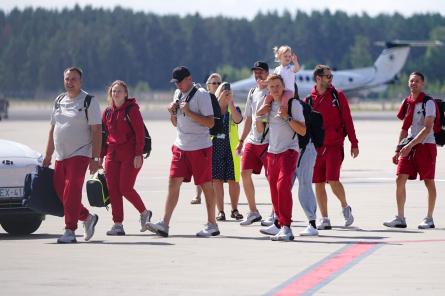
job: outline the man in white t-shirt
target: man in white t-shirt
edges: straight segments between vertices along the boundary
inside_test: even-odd
[[[292,213],[292,194],[291,190],[292,178],[296,168],[299,150],[298,138],[296,134],[305,135],[306,129],[302,106],[294,100],[291,104],[291,110],[281,105],[284,94],[284,82],[281,76],[277,74],[272,74],[267,78],[268,90],[274,99],[271,105],[263,106],[268,112],[269,132],[269,143],[267,155],[267,175],[269,183],[273,206],[277,220],[270,226],[259,231],[264,234],[272,235],[271,239],[275,241],[289,241],[294,239],[291,229]],[[261,133],[264,126],[257,125]]]
[[[423,92],[424,84],[424,75],[419,72],[413,72],[409,77],[408,84],[410,91],[410,95],[403,102],[398,115],[399,119],[403,120],[403,124],[399,136],[399,144],[402,139],[409,139],[406,145],[397,149],[393,158],[394,164],[397,164],[396,194],[397,208],[397,214],[394,219],[383,223],[384,226],[398,228],[407,228],[404,212],[404,208],[406,200],[406,183],[408,179],[415,180],[418,173],[421,181],[423,180],[428,192],[428,206],[427,215],[418,226],[419,229],[426,229],[435,228],[433,218],[433,214],[436,198],[435,173],[437,150],[434,134],[434,126],[435,120],[438,114],[435,101]]]
[[[262,105],[265,98],[268,93],[266,80],[269,72],[269,67],[267,63],[262,61],[258,61],[253,64],[252,71],[257,83],[256,87],[248,92],[244,115],[245,120],[243,132],[240,137],[239,143],[236,149],[240,155],[242,151],[241,173],[245,195],[248,202],[249,212],[244,220],[240,224],[245,226],[262,220],[262,218],[256,206],[255,197],[255,190],[252,178],[252,174],[260,174],[263,166],[265,171],[267,170],[267,159],[266,155],[269,139],[269,135],[258,132],[256,127],[257,121],[256,112]]]
[[[99,159],[102,138],[101,129],[101,114],[99,105],[95,98],[89,95],[81,89],[82,79],[82,72],[79,68],[73,67],[64,70],[64,84],[66,92],[56,98],[51,116],[51,125],[43,166],[48,167],[51,163],[51,158],[55,151],[56,159],[54,170],[54,187],[64,206],[65,224],[65,232],[56,242],[61,243],[76,243],[75,231],[79,220],[84,222],[84,241],[90,240],[94,233],[95,226],[99,216],[91,214],[81,203],[83,186],[85,174],[88,168],[93,175],[100,167]]]
[[[149,222],[146,225],[149,230],[159,235],[166,237],[168,236],[170,220],[179,198],[180,187],[183,182],[190,182],[193,175],[195,185],[200,185],[203,191],[206,201],[208,221],[203,230],[202,230],[195,235],[202,237],[216,236],[220,234],[219,230],[215,217],[215,197],[212,184],[212,144],[209,130],[214,124],[213,109],[209,93],[204,89],[194,84],[192,78],[190,71],[184,66],[180,66],[173,70],[171,82],[176,84],[177,89],[174,95],[173,100],[168,108],[172,125],[177,128],[177,136],[174,144],[172,148],[172,159],[170,169],[169,183],[164,216],[162,220],[156,223]]]

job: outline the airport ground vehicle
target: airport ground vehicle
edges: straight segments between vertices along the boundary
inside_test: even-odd
[[[39,152],[33,150],[27,146],[16,142],[0,139],[0,224],[7,233],[15,235],[25,235],[35,232],[40,226],[45,217],[44,215],[35,212],[23,205],[24,181],[26,174],[34,171],[37,165],[41,165],[43,158]]]

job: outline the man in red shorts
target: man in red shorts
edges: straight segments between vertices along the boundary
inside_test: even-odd
[[[249,212],[240,224],[244,226],[249,225],[255,222],[261,221],[262,218],[256,206],[255,197],[255,190],[252,178],[252,174],[260,174],[263,166],[266,171],[268,141],[269,135],[258,132],[256,128],[256,111],[262,106],[264,99],[268,93],[266,80],[269,72],[269,68],[267,63],[262,61],[256,61],[253,66],[252,69],[257,85],[254,89],[250,90],[247,98],[244,116],[245,120],[244,128],[236,150],[240,155],[242,150],[241,174],[243,182],[243,186],[249,208]],[[245,144],[243,148],[244,141]]]
[[[435,172],[437,149],[433,130],[435,119],[438,116],[435,101],[423,92],[424,84],[424,75],[419,72],[414,72],[409,76],[408,85],[410,89],[410,95],[403,102],[398,115],[399,119],[403,120],[403,125],[399,135],[399,144],[402,139],[407,139],[405,146],[399,145],[392,161],[397,164],[396,195],[397,206],[398,212],[394,219],[383,223],[384,226],[398,228],[407,228],[404,212],[404,207],[406,199],[406,183],[408,179],[415,180],[418,173],[421,181],[423,180],[428,192],[428,208],[427,215],[418,226],[419,229],[426,229],[435,228],[433,217],[432,218],[436,199]]]
[[[206,227],[195,235],[202,237],[216,236],[220,234],[215,218],[215,198],[212,183],[212,144],[210,137],[209,129],[214,125],[213,110],[210,96],[206,90],[193,83],[192,77],[190,72],[186,67],[180,66],[173,70],[171,82],[176,84],[177,89],[174,96],[173,101],[168,108],[172,124],[177,128],[177,136],[174,144],[172,148],[172,156],[167,197],[165,207],[165,213],[163,219],[156,223],[147,223],[146,225],[149,230],[159,235],[166,237],[168,236],[170,220],[179,198],[180,187],[183,182],[190,182],[193,175],[195,185],[201,185],[206,201],[208,223],[204,226]]]
[[[340,174],[340,170],[344,157],[344,141],[346,134],[351,144],[351,155],[354,159],[359,155],[358,143],[347,99],[342,91],[336,90],[332,84],[333,76],[329,67],[325,65],[317,65],[314,70],[314,79],[316,84],[312,91],[311,96],[306,99],[315,111],[320,112],[323,118],[323,127],[325,131],[325,137],[323,146],[317,149],[317,156],[314,168],[313,181],[315,184],[316,196],[318,204],[322,217],[318,229],[323,230],[332,228],[328,217],[327,196],[325,185],[328,182],[334,194],[341,203],[345,227],[350,226],[354,221],[351,208],[347,203],[345,191],[342,184],[339,180]]]

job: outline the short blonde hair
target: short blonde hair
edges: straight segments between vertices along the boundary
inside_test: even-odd
[[[280,57],[285,53],[289,51],[292,52],[292,50],[290,46],[286,45],[282,45],[279,47],[275,46],[273,49],[274,54],[275,58],[275,62],[279,62],[280,61]]]
[[[216,78],[218,81],[219,82],[221,83],[222,82],[222,78],[220,74],[218,73],[214,73],[210,74],[206,82],[207,85],[211,80],[211,79]]]

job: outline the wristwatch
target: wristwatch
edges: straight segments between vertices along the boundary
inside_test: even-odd
[[[92,160],[98,162],[100,161],[100,158],[98,157],[91,157]]]

